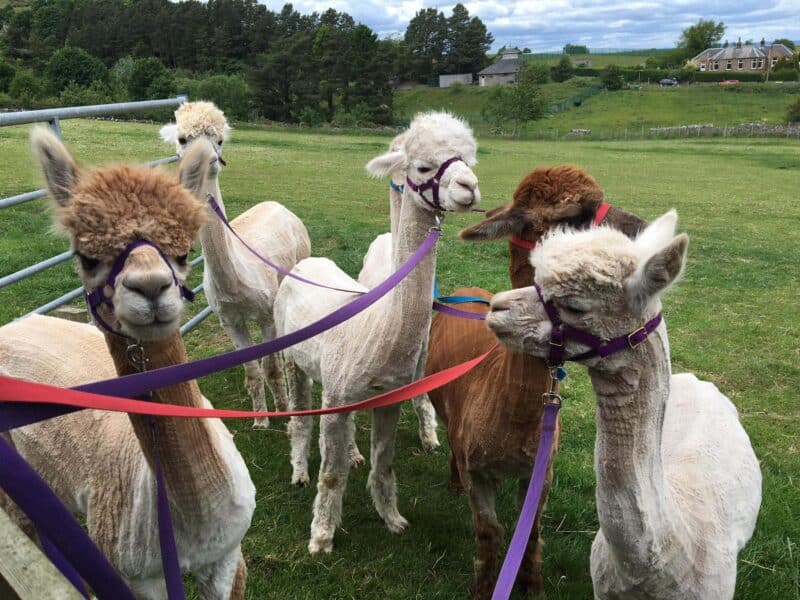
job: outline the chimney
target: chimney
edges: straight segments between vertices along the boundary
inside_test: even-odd
[[[760,42],[760,47],[764,48],[765,46],[765,38],[764,40],[763,36]]]
[[[726,39],[723,45],[723,48],[727,48],[729,47],[729,43],[727,39]]]
[[[737,48],[741,48],[742,46],[742,44],[741,37],[739,37],[737,42],[736,45]]]

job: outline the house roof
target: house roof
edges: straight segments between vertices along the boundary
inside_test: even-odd
[[[792,57],[792,51],[782,44],[774,44],[770,46],[740,45],[734,44],[724,48],[710,48],[703,51],[692,59],[692,62],[740,59],[765,58],[769,56],[775,58]]]
[[[488,75],[511,74],[518,72],[521,64],[521,59],[517,58],[510,59],[502,59],[478,72],[478,75]]]

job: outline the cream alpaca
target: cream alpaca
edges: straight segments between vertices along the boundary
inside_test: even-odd
[[[48,482],[72,511],[85,517],[90,535],[141,599],[166,598],[158,538],[151,432],[147,417],[86,410],[12,431],[13,444]],[[182,302],[168,266],[153,247],[137,247],[129,256],[113,290],[114,314],[101,306],[101,316],[122,335],[101,335],[94,327],[38,315],[0,328],[0,364],[11,376],[67,387],[133,372],[125,354],[131,339],[143,340],[151,369],[187,361],[185,347],[178,331]],[[35,130],[32,140],[51,193],[57,203],[56,216],[67,232],[80,259],[78,271],[87,290],[103,283],[120,249],[138,237],[157,244],[164,250],[181,282],[189,272],[184,258],[204,219],[203,207],[168,174],[130,167],[115,167],[81,173],[60,141],[46,130]],[[156,426],[182,570],[196,574],[201,599],[244,598],[246,570],[240,547],[255,508],[255,490],[246,467],[227,428],[217,419],[156,419]],[[193,380],[154,393],[153,401],[197,407],[211,407]],[[210,146],[199,146],[185,157],[186,165],[205,171],[216,158]],[[114,238],[103,233],[114,226]]]
[[[323,384],[323,406],[348,404],[410,382],[416,374],[430,323],[432,287],[436,260],[432,252],[398,286],[369,309],[337,327],[289,349],[285,355],[294,372],[291,400],[293,408],[307,408],[310,403],[311,378]],[[417,116],[402,139],[402,146],[372,160],[366,167],[374,175],[401,173],[419,184],[432,177],[443,162],[456,155],[464,161],[453,163],[442,176],[439,199],[446,210],[467,211],[479,200],[478,181],[470,167],[476,163],[476,144],[469,126],[446,113],[428,113]],[[348,454],[354,435],[352,422],[344,415],[322,416],[320,440],[321,462],[309,547],[310,553],[331,552],[336,527],[340,524],[343,498],[350,466]],[[398,511],[393,461],[399,406],[374,410],[371,449],[371,468],[368,484],[376,509],[392,532],[401,532],[408,524]],[[353,294],[324,290],[309,293],[307,286],[288,278],[281,283],[275,305],[277,332],[282,335],[311,323],[353,299]],[[421,244],[437,221],[437,213],[406,185],[397,219],[392,224],[391,271],[396,270]],[[299,262],[294,272],[310,279],[338,287],[356,289],[362,287],[328,259],[312,258]],[[310,419],[294,419],[291,429],[293,480],[308,480],[307,461],[310,431]]]
[[[237,349],[252,345],[252,340],[247,324],[251,321],[258,322],[264,341],[275,337],[273,303],[282,275],[251,254],[231,233],[209,207],[207,222],[199,233],[205,259],[204,276],[204,291],[209,304],[217,314],[224,330]],[[231,222],[233,229],[257,251],[285,269],[290,270],[297,262],[310,255],[310,241],[306,228],[296,215],[277,202],[262,202],[251,207]],[[179,155],[183,154],[188,144],[199,138],[206,138],[221,153],[223,142],[229,138],[230,129],[222,112],[211,102],[185,103],[175,111],[176,123],[161,127],[162,139],[175,144]],[[263,369],[256,360],[245,364],[245,383],[255,411],[267,410],[264,386],[265,377],[278,410],[287,410],[287,394],[280,353],[263,358]],[[197,182],[197,197],[213,196],[224,211],[218,176],[219,168],[215,165],[204,182]],[[268,418],[255,419],[255,426],[268,427]]]
[[[597,399],[595,461],[599,531],[592,546],[591,569],[596,598],[722,599],[734,597],[737,554],[753,534],[761,498],[761,472],[749,439],[739,421],[735,406],[712,384],[689,374],[672,375],[664,322],[644,342],[603,359],[593,358],[585,360]],[[554,303],[564,323],[606,339],[636,330],[661,310],[660,294],[681,275],[689,238],[684,234],[673,237],[677,217],[673,210],[657,220],[632,241],[621,233],[605,228],[574,233],[561,231],[550,235],[532,254],[531,261],[544,297]],[[540,357],[548,356],[551,326],[534,288],[527,287],[495,295],[487,322],[500,340],[515,349]],[[587,347],[569,340],[566,345],[566,357],[581,354]]]

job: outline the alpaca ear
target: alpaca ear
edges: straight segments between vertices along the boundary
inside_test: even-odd
[[[520,215],[520,211],[514,211],[511,206],[505,206],[498,209],[494,209],[488,213],[485,219],[478,223],[464,229],[458,234],[462,239],[468,241],[483,241],[499,239],[512,234],[520,234],[525,227],[529,225],[529,221]]]
[[[230,140],[232,129],[227,123],[224,125],[223,132],[223,140],[226,141]]]
[[[172,144],[177,144],[178,135],[177,132],[177,124],[172,123],[163,126],[159,132],[162,139],[165,143]]]
[[[674,236],[678,218],[677,212],[673,209],[651,222],[635,239],[635,243],[640,252],[640,256],[648,256],[667,245]]]
[[[189,145],[180,163],[178,174],[180,183],[191,192],[199,199],[202,193],[204,185],[209,173],[212,163],[218,160],[217,155],[209,140],[204,137],[199,137]]]
[[[683,233],[674,238],[664,247],[651,256],[639,267],[626,284],[629,296],[633,305],[641,311],[653,297],[662,293],[676,281],[682,273],[685,263],[689,239],[687,234]]]
[[[31,143],[43,173],[48,191],[55,201],[62,207],[68,204],[73,190],[79,178],[80,172],[71,155],[58,137],[51,131],[43,126],[32,129],[31,136]]]
[[[393,172],[403,165],[406,157],[404,150],[394,150],[383,154],[369,161],[366,166],[366,170],[372,175],[376,177],[381,177]]]

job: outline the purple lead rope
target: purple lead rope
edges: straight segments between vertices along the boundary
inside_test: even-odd
[[[542,423],[542,429],[532,474],[517,524],[503,564],[491,600],[505,600],[509,598],[526,550],[541,497],[551,455],[560,403],[546,403],[544,409],[544,415]]]

